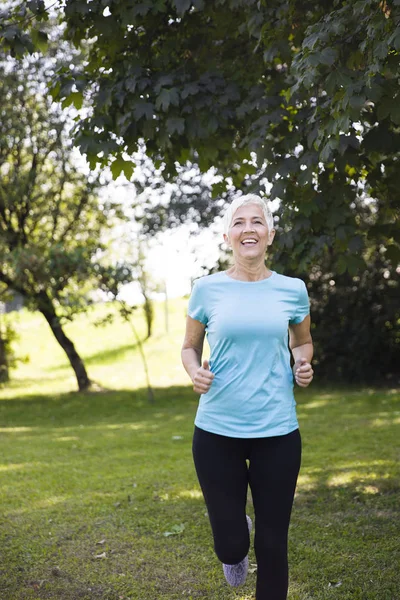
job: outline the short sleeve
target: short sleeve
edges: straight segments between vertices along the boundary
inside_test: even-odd
[[[188,315],[192,318],[199,321],[205,325],[206,325],[208,320],[205,307],[206,306],[205,299],[205,286],[201,285],[197,279],[194,283],[189,301],[188,308]]]
[[[299,279],[299,293],[296,305],[291,319],[289,324],[297,324],[301,323],[304,319],[310,312],[310,308],[308,294],[306,286],[304,282]]]

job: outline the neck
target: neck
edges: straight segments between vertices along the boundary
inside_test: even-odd
[[[244,264],[239,262],[235,262],[234,266],[229,269],[226,273],[233,278],[244,281],[256,281],[268,278],[271,274],[271,271],[265,266],[264,261],[260,262],[256,264]]]

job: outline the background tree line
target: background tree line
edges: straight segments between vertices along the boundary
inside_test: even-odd
[[[176,184],[169,206],[148,204],[141,221],[148,234],[190,220],[207,227],[235,190],[264,192],[266,181],[272,184],[268,197],[281,199],[277,222],[278,234],[272,259],[277,270],[306,279],[313,305],[318,374],[337,381],[397,381],[400,343],[398,290],[399,286],[400,240],[398,166],[400,143],[399,85],[400,9],[399,1],[287,1],[219,0],[215,2],[168,0],[139,2],[67,0],[51,15],[40,0],[10,3],[0,20],[0,37],[5,51],[21,58],[26,52],[45,52],[54,22],[62,25],[63,41],[81,53],[73,65],[60,63],[49,85],[53,98],[67,105],[91,108],[77,122],[72,135],[92,167],[110,165],[114,176],[122,172],[132,178],[136,153],[143,145],[155,168],[144,183],[137,182],[137,188],[161,188],[171,181]],[[219,183],[207,186],[200,175],[212,167]],[[186,172],[192,173],[189,189],[185,179]]]

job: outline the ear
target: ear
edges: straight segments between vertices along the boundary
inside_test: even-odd
[[[230,245],[230,241],[228,235],[224,233],[223,236],[223,238],[225,242],[229,247]]]
[[[272,229],[269,233],[268,245],[271,245],[274,239],[275,235],[275,229]]]

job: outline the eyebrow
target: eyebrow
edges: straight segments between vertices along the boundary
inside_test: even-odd
[[[242,217],[237,217],[233,219],[233,222],[243,220],[245,219]],[[261,216],[254,216],[253,215],[252,220],[258,219],[262,220],[264,218]]]

